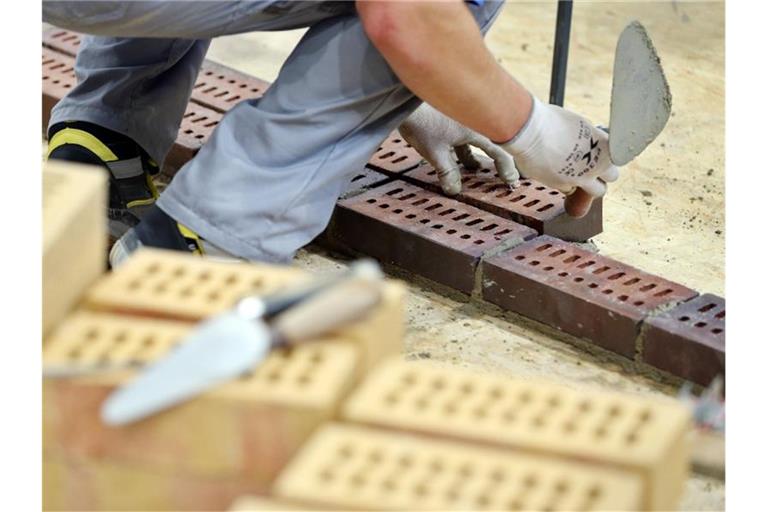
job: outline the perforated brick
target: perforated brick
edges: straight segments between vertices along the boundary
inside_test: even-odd
[[[44,450],[50,453],[139,464],[149,468],[184,471],[207,476],[250,476],[263,488],[316,426],[331,417],[340,401],[359,375],[360,353],[350,341],[340,337],[328,337],[288,350],[275,351],[251,371],[182,405],[128,426],[117,428],[105,426],[99,416],[101,403],[115,387],[128,381],[134,373],[131,369],[63,380],[46,380],[44,384],[44,419],[47,442]],[[181,342],[194,326],[188,323],[81,311],[73,315],[44,341],[43,360],[45,366],[108,364],[120,365],[151,362],[165,355]]]
[[[350,249],[409,270],[466,293],[471,293],[475,284],[475,270],[481,256],[503,244],[518,243],[535,235],[532,229],[456,201],[399,181],[377,187],[369,192],[338,202],[330,230],[332,238]]]
[[[371,157],[368,164],[371,168],[392,176],[396,176],[418,165],[423,160],[420,154],[405,141],[401,136],[398,131],[395,131],[387,137],[381,145]]]
[[[575,245],[547,236],[542,236],[483,262],[483,298],[505,309],[519,313],[576,336],[584,337],[596,344],[630,358],[635,356],[635,343],[641,322],[653,309],[689,299],[697,295],[695,291],[657,276],[646,273],[612,259],[586,251]]]
[[[222,113],[226,112],[239,102],[248,99],[260,98],[271,84],[265,81],[209,60],[205,60],[202,65],[196,82],[192,91],[192,100],[204,106]]]
[[[232,307],[241,297],[252,294],[268,294],[312,279],[309,273],[287,267],[253,263],[237,263],[219,262],[173,251],[143,249],[133,254],[130,259],[91,287],[84,299],[86,306],[95,310],[174,319],[199,320]],[[370,367],[384,356],[397,353],[401,350],[404,327],[404,287],[399,283],[387,282],[383,288],[383,296],[379,305],[365,317],[339,330],[340,336],[355,343],[362,352],[363,367]]]
[[[42,52],[42,93],[43,133],[47,132],[47,128],[50,117],[50,112],[55,105],[70,89],[76,85],[76,78],[74,70],[74,58],[68,56],[43,47]]]
[[[690,420],[689,410],[672,400],[588,390],[576,390],[549,382],[510,378],[393,359],[372,372],[345,403],[342,410],[343,419],[365,424],[448,437],[522,452],[577,460],[625,469],[644,479],[644,509],[674,510],[687,476],[688,454],[687,436]]]
[[[104,214],[107,198],[107,176],[102,169],[90,166],[58,162],[46,162],[42,176],[42,246],[42,327],[44,333],[54,327],[81,298],[89,287],[105,270],[107,242],[107,226]]]
[[[645,321],[643,332],[643,342],[642,361],[681,377],[706,386],[718,375],[725,376],[725,299],[714,295],[704,294],[680,305],[673,309],[655,315]]]
[[[523,179],[515,189],[502,182],[493,168],[485,167],[472,171],[462,168],[462,191],[454,198],[481,209],[534,228],[541,234],[546,234],[569,241],[584,241],[602,232],[602,199],[595,200],[589,212],[585,217],[578,219],[568,216],[564,207],[565,196],[561,192],[543,185],[535,180]],[[442,193],[436,171],[429,163],[423,163],[417,167],[404,173],[401,178],[434,192]]]
[[[76,56],[78,50],[81,43],[82,34],[76,32],[63,29],[56,27],[50,27],[43,30],[42,42],[43,46],[72,57]]]
[[[275,483],[275,493],[279,496],[301,501],[310,505],[357,510],[634,510],[640,507],[641,483],[637,477],[619,470],[602,468],[581,463],[559,461],[478,447],[341,424],[329,424],[315,434]]]
[[[91,308],[125,313],[191,320],[198,320],[223,311],[233,305],[238,299],[250,294],[266,294],[307,279],[306,275],[277,267],[257,264],[230,264],[173,252],[149,249],[138,252],[126,262],[88,290],[85,303]]]

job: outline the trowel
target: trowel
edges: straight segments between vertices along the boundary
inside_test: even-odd
[[[645,28],[637,21],[633,21],[624,28],[619,38],[615,52],[611,100],[609,134],[609,151],[612,162],[618,166],[626,165],[641,153],[663,130],[670,116],[672,99],[670,89],[654,46]]]
[[[640,22],[632,21],[625,27],[620,36],[615,50],[609,128],[602,128],[609,133],[609,151],[611,161],[618,166],[626,165],[644,151],[663,130],[670,116],[672,99],[670,89],[654,46],[646,30]],[[566,198],[566,209],[571,216],[580,217],[587,213],[591,204],[591,197],[579,188]]]
[[[177,349],[150,365],[134,379],[113,392],[102,405],[101,418],[107,425],[118,426],[134,422],[187,401],[204,392],[237,377],[259,365],[274,348],[291,346],[317,337],[363,316],[380,301],[382,273],[374,261],[360,261],[346,272],[303,294],[304,297],[288,301],[277,299],[281,312],[267,324],[265,317],[275,299],[263,299],[255,296],[243,299],[233,309],[204,321],[185,338]]]

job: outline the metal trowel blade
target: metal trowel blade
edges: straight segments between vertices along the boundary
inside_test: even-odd
[[[653,44],[644,27],[637,21],[632,21],[623,31],[618,41],[615,55],[611,101],[609,148],[611,160],[617,166],[625,165],[641,153],[658,135],[664,129],[671,112],[671,93],[658,56]]]
[[[176,349],[150,366],[135,378],[111,394],[102,406],[101,417],[106,424],[116,426],[133,422],[183,402],[217,385],[238,376],[255,365],[269,353],[271,337],[268,327],[262,322],[244,317],[235,312],[227,312],[210,319],[191,332]]]

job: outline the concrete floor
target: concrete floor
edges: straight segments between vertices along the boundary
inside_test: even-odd
[[[614,44],[622,28],[631,19],[639,19],[650,32],[662,60],[673,93],[673,112],[667,128],[646,152],[622,170],[622,178],[611,187],[604,203],[605,231],[593,240],[602,253],[705,292],[724,294],[724,4],[720,2],[576,2],[565,105],[602,124],[608,121]],[[407,356],[509,375],[547,377],[574,387],[597,387],[644,394],[673,394],[676,388],[653,377],[631,374],[613,357],[585,346],[579,341],[490,306],[474,302],[396,270],[393,275],[407,282],[410,291],[406,345]],[[538,3],[510,1],[488,36],[488,45],[503,65],[540,98],[547,99],[556,4],[552,1]],[[274,80],[281,64],[301,36],[302,31],[258,33],[216,39],[208,57],[268,80]],[[680,510],[723,510],[725,497],[724,482],[694,475],[690,478]],[[312,249],[300,252],[296,262],[305,268],[322,271],[345,264],[339,259]]]

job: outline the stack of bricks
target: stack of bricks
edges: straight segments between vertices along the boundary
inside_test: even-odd
[[[283,267],[215,262],[188,255],[144,249],[118,269],[88,288],[78,310],[59,323],[43,342],[44,365],[50,370],[98,364],[127,369],[74,378],[44,380],[44,500],[46,509],[90,509],[221,510],[243,493],[265,493],[274,478],[313,430],[335,416],[342,399],[375,361],[402,351],[404,287],[396,283],[386,283],[381,304],[365,318],[325,337],[289,350],[275,351],[257,369],[182,405],[139,422],[121,427],[107,427],[100,419],[100,405],[115,388],[132,377],[133,370],[168,353],[194,328],[195,322],[231,307],[242,295],[270,293],[308,279],[306,272]]]
[[[476,374],[468,371],[394,359],[379,365],[344,402],[337,420],[323,425],[307,442],[276,479],[268,496],[238,499],[232,510],[549,510],[675,510],[688,475],[690,412],[672,400],[572,389],[550,383]]]
[[[464,169],[463,192],[452,198],[441,194],[436,172],[396,131],[381,144],[364,169],[352,176],[349,186],[338,202],[328,228],[315,242],[341,252],[368,255],[507,310],[538,321],[623,356],[643,370],[649,366],[702,385],[725,372],[725,299],[698,292],[606,257],[584,251],[575,242],[584,241],[602,232],[602,202],[596,201],[587,217],[574,219],[565,214],[563,194],[532,180],[523,180],[515,190],[502,183],[489,166],[472,171]],[[206,60],[194,89],[176,141],[164,165],[164,173],[171,175],[195,154],[229,108],[242,99],[260,97],[270,84]],[[44,113],[75,84],[73,66],[80,35],[59,29],[48,29],[43,36],[43,95]]]

